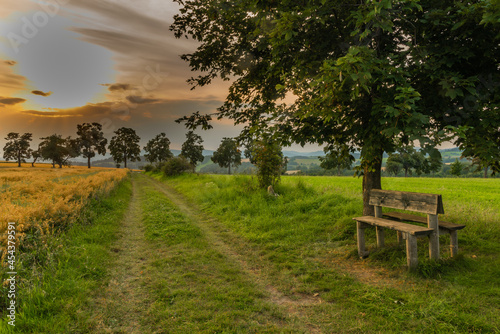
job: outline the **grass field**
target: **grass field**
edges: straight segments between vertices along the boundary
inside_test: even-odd
[[[353,218],[362,212],[361,179],[349,177],[284,177],[275,190],[281,196],[273,197],[257,187],[257,181],[249,176],[186,175],[168,179],[156,174],[133,173],[111,192],[89,197],[87,191],[75,197],[89,199],[77,215],[70,216],[59,233],[44,238],[24,239],[19,255],[18,311],[15,329],[7,325],[5,314],[0,321],[0,333],[415,333],[492,333],[500,331],[500,244],[500,179],[463,179],[383,178],[383,189],[389,189],[443,194],[445,214],[441,219],[468,225],[459,234],[459,257],[450,258],[445,246],[441,248],[441,261],[428,261],[426,239],[419,240],[419,269],[415,272],[407,272],[405,250],[397,244],[395,235],[386,233],[387,248],[375,250],[375,232],[366,233],[372,252],[367,259],[358,259]],[[51,169],[0,169],[4,194],[9,191],[13,202],[29,207],[29,202],[37,202],[36,194],[16,187],[23,183],[46,182],[43,193],[55,188],[52,198],[56,201],[64,183],[75,193],[107,171],[67,169],[56,176]],[[6,284],[1,289],[2,311],[8,304]],[[448,243],[447,236],[441,236],[441,246]]]
[[[419,241],[419,270],[415,273],[407,273],[405,266],[405,250],[396,245],[395,236],[389,237],[388,243],[393,245],[377,252],[373,248],[375,241],[374,233],[368,236],[374,251],[367,260],[357,259],[355,229],[352,217],[362,214],[361,179],[329,177],[296,177],[284,178],[281,186],[275,188],[280,197],[274,198],[255,188],[255,181],[248,177],[206,176],[182,176],[164,181],[219,220],[251,250],[250,255],[263,271],[277,282],[280,290],[291,297],[303,295],[321,297],[324,303],[308,307],[311,319],[324,332],[363,332],[495,332],[500,330],[500,260],[498,256],[500,249],[500,180],[422,179],[383,178],[383,189],[389,189],[442,194],[446,213],[441,219],[468,225],[459,234],[459,258],[450,259],[446,247],[442,247],[442,261],[433,262],[426,259],[427,245],[425,240]],[[449,242],[442,235],[440,244],[445,245]],[[243,254],[249,250],[239,249]]]

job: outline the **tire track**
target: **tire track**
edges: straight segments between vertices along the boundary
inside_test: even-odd
[[[271,283],[272,279],[261,272],[257,263],[253,263],[247,255],[238,253],[228,242],[223,241],[224,237],[211,226],[221,226],[217,220],[209,216],[194,205],[188,202],[183,195],[159,181],[147,176],[141,175],[146,179],[148,183],[168,197],[172,203],[176,205],[191,221],[195,225],[204,233],[206,237],[216,250],[222,254],[230,261],[236,264],[261,290],[266,291],[269,296],[269,301],[282,309],[290,316],[307,328],[310,333],[321,333],[319,326],[310,322],[305,310],[309,307],[323,303],[323,300],[317,296],[313,296],[298,294],[292,294],[291,297],[282,293]]]

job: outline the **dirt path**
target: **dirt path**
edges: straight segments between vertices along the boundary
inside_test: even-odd
[[[194,205],[190,203],[180,194],[166,185],[149,177],[146,181],[164,194],[190,219],[192,223],[201,229],[214,248],[241,269],[248,278],[259,287],[262,291],[266,291],[270,302],[278,306],[283,312],[289,316],[296,318],[295,321],[301,323],[307,328],[310,333],[322,333],[315,324],[310,323],[309,318],[305,312],[305,308],[315,305],[323,303],[323,300],[317,296],[311,296],[299,294],[286,295],[280,291],[273,283],[273,281],[262,272],[255,260],[250,259],[249,252],[241,251],[246,247],[238,247],[238,252],[234,246],[234,242],[229,241],[233,236],[226,230],[213,218],[208,216]]]
[[[145,200],[143,188],[150,186],[162,193],[188,217],[191,222],[201,230],[213,248],[239,269],[249,282],[253,283],[257,288],[268,296],[267,301],[275,306],[299,328],[307,328],[308,333],[322,333],[317,325],[312,323],[305,312],[308,307],[323,303],[320,297],[300,295],[286,295],[280,291],[271,278],[261,271],[259,264],[250,256],[251,251],[246,252],[235,248],[235,243],[219,222],[209,217],[195,206],[187,202],[185,198],[164,184],[142,174],[134,174],[132,178],[133,193],[129,208],[122,225],[117,240],[110,250],[116,255],[110,269],[110,279],[109,283],[99,297],[94,299],[95,318],[91,321],[95,323],[96,333],[156,333],[157,331],[148,325],[148,308],[155,302],[155,297],[148,294],[147,287],[151,276],[147,275],[147,269],[156,258],[167,251],[161,249],[162,245],[154,245],[147,241],[144,233],[145,227],[142,221],[141,203]]]
[[[149,329],[144,327],[140,321],[146,317],[145,311],[150,303],[150,299],[142,283],[142,272],[146,266],[147,259],[151,258],[152,249],[148,245],[144,236],[144,227],[141,219],[140,196],[138,190],[144,184],[144,180],[138,180],[138,176],[132,176],[133,193],[129,209],[123,220],[123,224],[119,234],[119,238],[110,250],[116,254],[115,262],[110,270],[111,279],[108,286],[97,302],[98,306],[103,312],[98,320],[98,333],[150,333]]]

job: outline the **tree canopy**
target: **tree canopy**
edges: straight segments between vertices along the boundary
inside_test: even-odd
[[[294,143],[317,143],[347,148],[339,150],[347,154],[355,148],[361,152],[360,172],[363,176],[364,214],[374,212],[368,204],[368,195],[371,188],[381,188],[380,173],[383,152],[394,152],[398,143],[409,144],[416,142],[425,150],[445,140],[454,140],[458,130],[476,129],[486,116],[480,116],[487,106],[498,113],[498,107],[489,104],[496,94],[481,94],[481,78],[491,78],[492,82],[500,82],[498,30],[491,27],[490,13],[495,11],[492,0],[460,1],[443,0],[363,1],[263,1],[243,0],[232,2],[216,0],[175,0],[183,6],[172,27],[177,37],[185,36],[200,41],[197,51],[182,56],[199,75],[188,80],[195,87],[210,84],[216,77],[233,81],[226,100],[215,116],[226,117],[246,126],[243,135],[270,128],[283,145]],[[499,123],[486,125],[494,134],[498,133]],[[202,116],[198,123],[205,127],[207,118]],[[189,127],[196,123],[197,119],[187,119]],[[465,140],[463,145],[470,146]]]
[[[41,138],[42,141],[39,145],[38,153],[40,157],[44,160],[51,160],[54,168],[56,164],[61,168],[66,165],[69,166],[70,164],[69,159],[74,158],[80,155],[79,148],[79,143],[77,139],[73,139],[70,137],[64,138],[60,135],[54,134],[48,137]]]
[[[7,142],[3,148],[4,152],[3,156],[7,161],[12,159],[18,162],[18,167],[21,167],[21,163],[26,162],[25,158],[26,159],[30,158],[31,154],[30,145],[32,138],[32,133],[26,133],[22,135],[18,133],[10,132],[5,139]]]
[[[127,168],[127,161],[140,161],[140,154],[141,150],[139,144],[140,138],[132,128],[127,128],[123,127],[115,131],[115,136],[110,140],[109,149],[111,154],[114,160],[117,164],[124,162],[124,167]]]
[[[186,158],[190,163],[193,169],[194,170],[198,162],[204,161],[203,151],[204,147],[202,146],[203,141],[202,137],[196,134],[192,131],[189,131],[186,135],[186,141],[182,144],[182,148],[180,156]]]
[[[237,166],[241,165],[241,152],[238,148],[238,144],[237,141],[231,138],[223,138],[222,142],[218,148],[214,153],[211,159],[214,163],[217,163],[220,167],[224,168],[228,168],[228,174],[231,174],[231,166],[237,167]]]
[[[146,152],[145,159],[151,163],[153,163],[160,162],[158,163],[164,162],[173,157],[173,155],[170,149],[170,140],[167,138],[165,133],[161,133],[154,138],[150,140],[144,148]]]
[[[77,125],[77,133],[81,151],[82,156],[88,159],[88,168],[91,168],[91,158],[95,157],[96,153],[103,155],[106,153],[106,146],[108,141],[104,136],[102,129],[102,125],[98,123],[85,123]]]

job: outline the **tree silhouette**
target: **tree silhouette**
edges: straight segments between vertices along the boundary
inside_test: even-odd
[[[161,133],[154,138],[150,140],[144,148],[147,153],[145,157],[148,162],[153,163],[159,162],[160,163],[164,162],[173,157],[173,155],[170,149],[170,140],[167,138],[165,133]]]
[[[235,167],[241,165],[241,152],[238,148],[238,144],[234,139],[230,138],[223,138],[222,142],[218,148],[214,153],[211,159],[214,163],[217,163],[220,167],[224,168],[228,168],[228,174],[231,174],[231,164]]]
[[[73,139],[70,137],[64,138],[60,135],[54,134],[48,137],[41,138],[42,141],[39,146],[39,151],[40,157],[44,160],[51,160],[54,169],[56,164],[61,168],[65,165],[68,166],[70,165],[69,159],[77,157],[80,155],[79,148],[79,143],[77,139]]]
[[[103,155],[106,154],[106,146],[108,141],[104,136],[102,129],[102,125],[98,123],[85,123],[77,125],[77,132],[79,143],[81,148],[81,152],[82,156],[88,159],[88,168],[91,168],[91,158],[95,157],[96,153]]]
[[[18,167],[21,167],[21,163],[26,162],[25,159],[30,158],[31,154],[30,145],[32,138],[32,133],[26,133],[22,135],[18,133],[10,132],[5,139],[7,142],[4,147],[4,154],[3,156],[7,161],[11,159],[18,161]]]
[[[187,159],[190,163],[192,167],[193,172],[198,162],[204,161],[203,150],[204,148],[202,144],[203,143],[203,139],[192,131],[189,131],[186,135],[186,141],[182,145],[181,156]]]
[[[114,161],[118,164],[124,161],[124,167],[127,168],[127,161],[140,161],[140,148],[139,144],[140,138],[133,129],[123,127],[114,132],[116,135],[111,139],[109,147],[110,152],[113,157]]]

